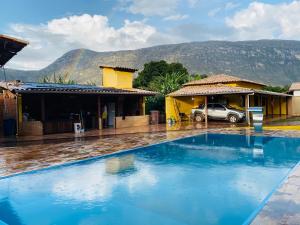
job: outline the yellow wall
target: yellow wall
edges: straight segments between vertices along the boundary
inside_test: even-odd
[[[133,73],[130,72],[118,71],[112,68],[103,68],[103,85],[104,87],[108,87],[121,88],[128,89],[132,88],[133,80]]]
[[[166,119],[172,118],[179,122],[180,118],[180,117],[178,113],[183,113],[187,116],[189,116],[191,114],[191,110],[194,108],[198,107],[200,104],[204,104],[204,97],[200,96],[196,96],[194,97],[166,97]]]
[[[244,108],[241,103],[242,103],[241,96],[239,95],[227,95],[226,97],[228,101],[228,104],[234,108],[242,110],[244,110]]]
[[[176,120],[177,121],[181,120],[180,119],[176,109],[175,102],[174,103],[175,99],[175,98],[169,96],[165,98],[165,102],[166,106],[165,104],[166,112],[166,119],[168,119],[172,118]]]
[[[256,84],[245,82],[232,82],[234,83],[229,83],[225,85],[236,87],[242,87],[247,88],[256,89],[260,90],[263,89],[264,86],[262,85]]]

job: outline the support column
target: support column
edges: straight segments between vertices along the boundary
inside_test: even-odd
[[[17,94],[16,97],[16,135],[20,135],[22,124],[23,115],[22,110],[22,96],[19,94]]]
[[[41,121],[43,122],[46,120],[45,116],[46,118],[45,113],[45,96],[43,95],[41,95]]]
[[[269,109],[268,111],[269,105],[269,103],[268,96],[265,96],[265,103],[266,107],[265,105],[266,109],[266,116],[270,115],[269,114]]]
[[[208,125],[208,98],[209,97],[205,96],[205,122],[206,128]]]
[[[279,113],[281,117],[282,115],[282,98],[283,97],[279,96]]]
[[[289,114],[288,100],[288,97],[285,97],[286,109],[286,116],[290,115]]]
[[[97,97],[97,111],[98,125],[98,129],[101,130],[102,128],[102,123],[101,108],[101,99],[99,94]]]
[[[272,118],[274,115],[274,98],[272,95],[271,100],[271,108]]]
[[[142,102],[140,103],[141,105],[140,108],[141,106],[140,113],[141,115],[145,115],[145,97],[143,96],[139,97],[142,99],[140,101]]]
[[[249,126],[250,124],[250,116],[249,112],[248,108],[249,110],[250,95],[246,95],[245,98],[245,109],[246,121]]]

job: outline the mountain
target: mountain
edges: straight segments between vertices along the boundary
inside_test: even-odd
[[[300,81],[300,41],[276,40],[261,40],[257,41],[242,41],[238,42],[218,41],[196,42],[158,46],[134,50],[110,52],[99,52],[83,49],[73,50],[65,54],[47,67],[37,71],[25,71],[8,69],[7,74],[8,80],[17,79],[25,81],[36,81],[47,75],[58,74],[69,73],[71,79],[74,79],[81,83],[85,83],[89,81],[100,83],[100,72],[99,65],[115,65],[142,69],[144,64],[152,60],[165,60],[168,62],[180,62],[192,73],[210,74],[223,73],[234,75],[244,78],[275,85],[285,85],[295,81]]]

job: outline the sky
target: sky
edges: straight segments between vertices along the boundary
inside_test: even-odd
[[[31,44],[27,47],[8,63],[7,67],[16,69],[35,70],[43,68],[68,51],[80,48],[85,48],[96,51],[106,51],[129,50],[164,44],[171,44],[194,41],[223,40],[233,41],[267,39],[277,39],[300,40],[300,1],[266,0],[253,1],[249,0],[232,0],[228,1],[214,0],[88,0],[0,0],[1,5],[0,14],[0,33],[20,38],[26,40]]]

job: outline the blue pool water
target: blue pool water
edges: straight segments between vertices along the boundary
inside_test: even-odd
[[[253,137],[238,135],[208,134],[147,147],[119,154],[69,165],[27,173],[19,176],[14,176],[0,180],[0,219],[5,223],[15,225],[76,225],[163,225],[242,224],[260,204],[271,191],[288,173],[297,163],[300,158],[300,139],[271,137]]]

